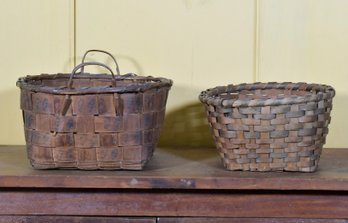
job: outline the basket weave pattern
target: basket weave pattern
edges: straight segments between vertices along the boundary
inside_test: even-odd
[[[216,145],[225,167],[230,170],[269,171],[291,171],[312,172],[316,170],[328,130],[328,126],[330,122],[330,112],[332,108],[332,99],[336,92],[329,86],[323,85],[300,83],[256,83],[250,84],[232,85],[210,89],[201,93],[200,99],[205,105],[209,123],[211,127]]]
[[[163,122],[167,97],[171,84],[171,80],[162,84],[160,79],[143,77],[116,78],[117,85],[111,89],[110,75],[94,75],[78,74],[74,80],[72,90],[65,89],[59,86],[67,86],[69,75],[60,74],[56,75],[47,75],[29,76],[16,82],[21,88],[21,107],[23,115],[28,156],[33,166],[40,169],[61,168],[100,169],[141,169],[152,156],[155,147],[158,141],[161,127]],[[133,85],[133,89],[127,87]]]

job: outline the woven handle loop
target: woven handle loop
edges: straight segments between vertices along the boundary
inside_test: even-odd
[[[106,54],[110,56],[113,60],[116,66],[116,74],[119,75],[120,75],[120,72],[118,64],[114,56],[110,53],[106,51],[102,50],[94,49],[90,49],[92,50],[87,50],[83,56],[82,58],[82,62],[80,63],[84,63],[85,61],[85,59],[88,53],[93,52],[98,52]],[[81,68],[81,73],[85,72],[84,71],[84,67]]]
[[[68,83],[68,88],[71,89],[72,87],[73,82],[73,78],[77,71],[80,69],[85,68],[83,67],[93,65],[97,66],[100,66],[106,68],[111,73],[112,77],[112,86],[115,87],[116,85],[116,81],[114,73],[108,66],[102,63],[96,62],[85,62],[78,65],[72,70]]]

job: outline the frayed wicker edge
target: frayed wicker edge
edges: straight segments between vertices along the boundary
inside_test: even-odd
[[[74,89],[70,89],[66,86],[57,87],[53,87],[38,85],[33,85],[31,81],[45,80],[60,79],[68,79],[71,74],[62,74],[45,74],[30,76],[29,74],[28,76],[19,78],[16,84],[19,87],[26,90],[45,93],[70,95],[79,94],[111,93],[125,93],[144,92],[148,90],[158,88],[165,87],[169,87],[173,84],[172,80],[160,77],[156,78],[151,76],[143,77],[145,76],[138,76],[134,74],[116,75],[115,76],[116,81],[130,80],[137,81],[126,86],[120,86],[114,87],[110,86],[100,87],[93,87]],[[110,79],[111,81],[111,76],[107,74],[95,74],[83,73],[75,76],[74,79],[92,78],[95,79]]]
[[[271,82],[263,83],[258,82],[247,84],[245,83],[237,85],[218,86],[218,87],[207,89],[206,91],[202,91],[199,97],[200,101],[207,104],[216,106],[229,107],[246,107],[265,106],[280,105],[293,104],[297,104],[306,102],[317,101],[325,99],[333,98],[335,96],[335,92],[334,88],[328,85],[318,84],[309,84],[301,82],[297,83],[285,82],[279,83],[275,82]],[[297,90],[308,91],[308,95],[304,96],[279,96],[275,98],[267,99],[239,100],[240,99],[224,99],[220,97],[220,94],[225,93],[237,93],[243,90],[258,90],[258,89],[262,90],[269,89],[276,89]]]

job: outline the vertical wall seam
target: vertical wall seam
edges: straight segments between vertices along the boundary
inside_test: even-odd
[[[76,13],[77,9],[76,8],[77,3],[75,2],[78,0],[73,0],[73,48],[74,68],[76,65],[76,60],[77,62],[76,53],[77,53],[76,50],[77,46],[76,45],[76,38],[77,40],[76,35],[77,35],[76,26],[77,22],[76,21],[76,16],[77,18]]]
[[[260,74],[259,70],[260,64],[260,8],[261,0],[255,0],[254,22],[254,64],[253,81],[255,82],[260,81]]]

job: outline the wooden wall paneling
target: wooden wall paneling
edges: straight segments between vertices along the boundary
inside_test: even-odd
[[[24,136],[22,116],[19,106],[19,100],[20,90],[15,86],[18,78],[27,75],[36,75],[42,73],[47,73],[70,72],[73,65],[73,34],[74,30],[73,25],[73,1],[67,0],[54,0],[50,1],[40,0],[23,1],[19,0],[2,0],[0,10],[0,25],[1,29],[0,42],[0,65],[1,69],[0,76],[0,100],[1,104],[0,113],[0,144],[24,144]]]
[[[142,75],[164,76],[173,80],[174,84],[169,94],[166,117],[160,141],[160,146],[214,146],[202,106],[198,99],[199,93],[208,88],[231,83],[249,82],[253,81],[255,0],[221,0],[207,1],[197,0],[173,1],[150,0],[144,1],[130,0],[124,1],[118,0],[114,1],[106,0],[97,1],[91,0],[77,0],[76,9],[76,44],[77,60],[79,61],[84,51],[91,48],[101,48],[114,53],[119,62],[121,73],[133,72]],[[112,66],[111,60],[102,55],[92,54],[88,59],[106,61]],[[92,67],[87,69],[94,71]]]
[[[258,48],[256,51],[258,58],[258,66],[256,70],[257,81],[288,81],[299,82],[303,81],[308,82],[323,83],[331,85],[336,89],[337,94],[334,100],[334,108],[332,114],[332,122],[330,126],[330,132],[327,141],[326,147],[344,147],[348,142],[348,138],[344,136],[348,130],[348,119],[345,118],[345,114],[348,107],[348,89],[346,86],[348,79],[348,66],[346,66],[348,58],[348,24],[345,17],[348,13],[348,2],[343,0],[336,0],[328,2],[324,0],[314,1],[288,0],[281,1],[275,0],[268,0],[266,1],[260,0],[258,10]]]
[[[77,60],[79,61],[84,51],[91,48],[101,48],[114,53],[119,62],[122,73],[133,72],[142,75],[164,76],[174,80],[174,84],[169,97],[168,110],[176,109],[190,103],[198,103],[198,93],[208,87],[230,83],[247,82],[252,80],[253,72],[254,10],[254,0],[242,0],[232,1],[227,0],[207,1],[188,0],[184,1],[164,1],[158,0],[138,1],[134,0],[124,1],[118,0],[114,1],[104,0],[99,1],[89,0],[77,0],[76,9],[76,44]],[[111,61],[100,55],[91,54],[89,59],[106,60],[112,66]]]

